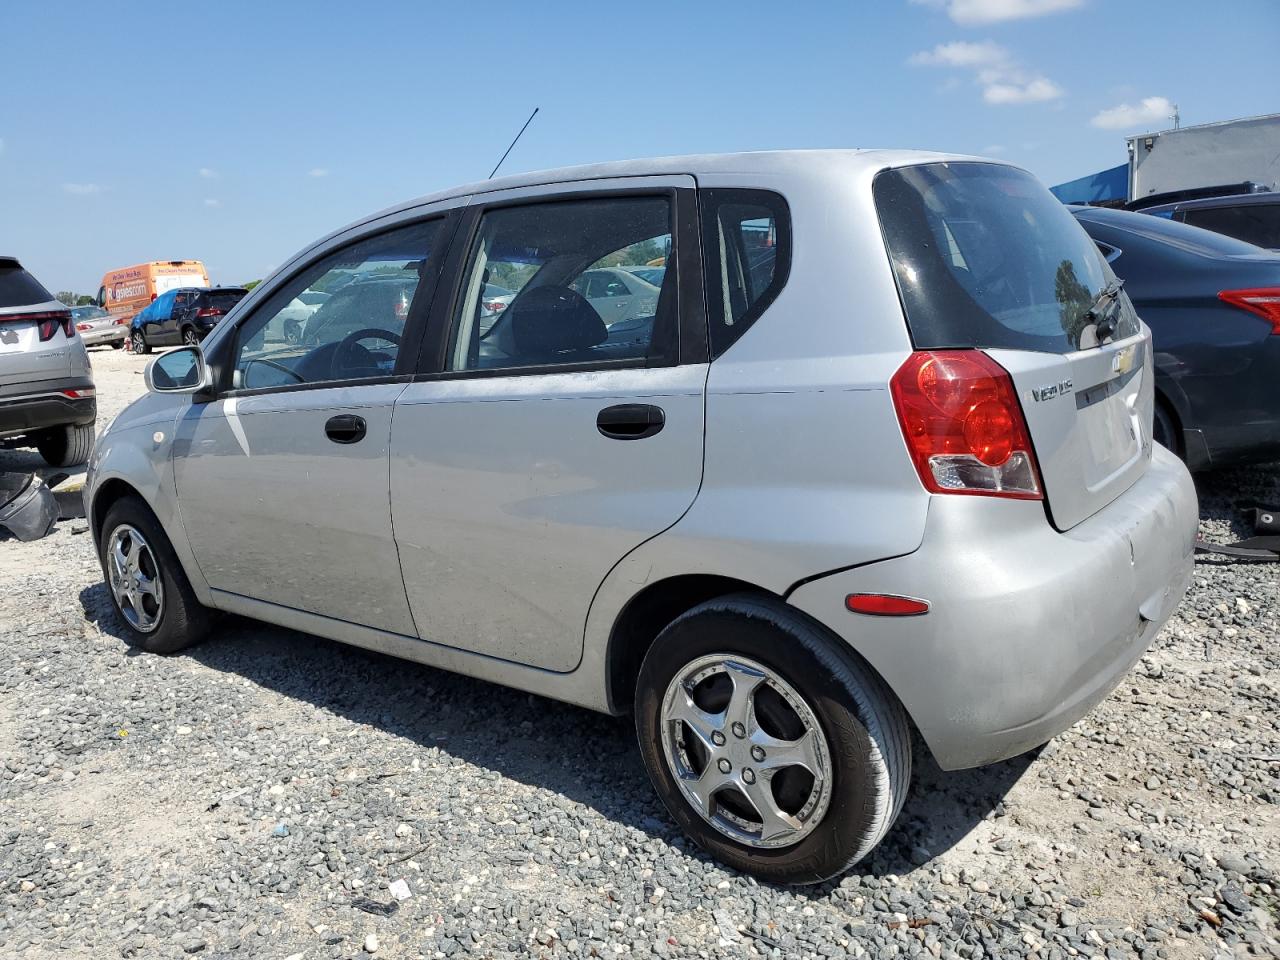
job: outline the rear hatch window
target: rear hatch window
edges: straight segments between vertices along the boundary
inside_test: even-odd
[[[1050,518],[1058,529],[1067,530],[1112,502],[1145,472],[1151,453],[1153,390],[1149,341],[1126,294],[1113,294],[1114,276],[1091,239],[1061,203],[1029,173],[999,164],[962,162],[925,164],[880,172],[873,183],[874,198],[914,346],[922,350],[982,349],[1008,372],[1016,389],[1035,451]]]
[[[222,311],[224,313],[228,312],[248,293],[244,291],[222,291],[206,294],[202,306]]]
[[[55,298],[33,277],[14,260],[0,257],[0,309],[46,303]]]
[[[966,348],[1002,348],[1063,353],[1088,344],[1086,313],[1110,278],[1095,246],[1064,206],[1029,173],[1004,165],[976,163],[936,163],[884,171],[874,179],[875,202],[901,293],[913,341],[921,349]],[[1132,309],[1124,309],[1113,338],[1121,339],[1138,331]]]

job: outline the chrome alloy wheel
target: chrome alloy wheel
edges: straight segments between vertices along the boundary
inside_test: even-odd
[[[107,563],[109,584],[120,613],[133,628],[143,633],[150,633],[157,627],[163,611],[163,588],[157,561],[152,548],[138,529],[128,524],[121,524],[112,531],[107,543]]]
[[[828,743],[813,711],[793,687],[769,669],[753,661],[726,653],[697,658],[679,671],[668,686],[661,707],[661,734],[664,757],[684,796],[706,821],[731,839],[756,848],[776,848],[796,844],[819,825],[831,799],[831,764]]]

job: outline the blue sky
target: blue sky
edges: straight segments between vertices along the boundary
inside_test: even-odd
[[[237,283],[262,276],[309,241],[347,222],[398,201],[486,175],[534,105],[542,109],[502,172],[651,155],[798,147],[890,146],[997,155],[1023,165],[1051,184],[1124,161],[1124,134],[1166,128],[1170,102],[1188,124],[1280,111],[1274,63],[1280,16],[1278,0],[1231,0],[1212,15],[1196,0],[865,0],[861,2],[538,3],[308,2],[108,3],[18,0],[6,5],[0,62],[0,253],[17,255],[50,288],[93,292],[106,269],[151,259],[203,258],[215,283]]]

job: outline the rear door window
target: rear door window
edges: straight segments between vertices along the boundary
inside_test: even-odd
[[[872,185],[875,202],[913,340],[918,349],[1001,348],[1060,353],[1088,346],[1089,309],[1113,276],[1096,246],[1065,207],[1030,174],[1012,167],[980,163],[935,163],[882,171]],[[1137,317],[1123,296],[1112,339],[1122,339],[1139,331]]]
[[[790,255],[790,223],[787,205],[779,194],[757,190],[711,188],[700,191],[700,203],[703,213],[703,255],[706,268],[711,356],[718,357],[744,333],[776,297],[786,280]]]
[[[23,306],[48,302],[55,298],[24,269],[14,261],[0,259],[0,308]]]

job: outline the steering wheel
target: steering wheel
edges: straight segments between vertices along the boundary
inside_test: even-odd
[[[343,338],[337,345],[332,354],[331,372],[333,379],[341,379],[347,366],[346,361],[348,354],[354,354],[359,342],[366,339],[380,339],[394,344],[398,347],[401,343],[401,335],[388,330],[370,327],[354,331]],[[363,347],[359,347],[359,351],[371,359],[367,366],[373,367],[372,353]]]

